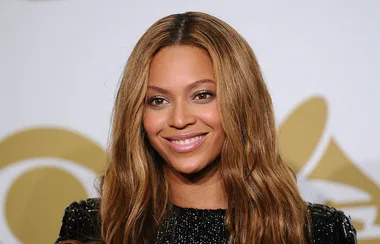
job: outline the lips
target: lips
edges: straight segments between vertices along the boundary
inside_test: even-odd
[[[202,144],[205,139],[205,138],[208,133],[188,133],[184,134],[167,137],[164,137],[173,151],[180,153],[190,152],[196,149]]]

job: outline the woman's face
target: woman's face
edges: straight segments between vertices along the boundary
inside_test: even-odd
[[[200,171],[213,162],[221,152],[225,137],[219,116],[216,98],[216,86],[212,62],[207,53],[200,48],[189,46],[172,46],[163,49],[153,58],[150,69],[144,117],[143,122],[150,143],[166,162],[167,166],[183,174],[192,174]]]

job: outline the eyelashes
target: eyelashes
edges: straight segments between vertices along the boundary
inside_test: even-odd
[[[153,96],[155,97],[150,98],[147,100],[147,104],[150,106],[157,107],[168,103],[168,102],[165,98],[158,96]]]
[[[215,98],[215,93],[207,90],[203,91],[196,92],[192,97],[191,100],[197,103],[203,104],[209,102]],[[169,103],[169,100],[162,96],[154,96],[148,99],[147,98],[146,104],[152,107],[158,107],[163,106]]]
[[[199,91],[201,92],[197,92],[194,96],[193,99],[196,100],[203,101],[207,101],[215,97],[215,94],[213,92],[209,91]]]

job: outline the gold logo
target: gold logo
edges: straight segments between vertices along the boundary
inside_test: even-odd
[[[329,188],[347,190],[361,192],[369,197],[353,198],[349,200],[343,199],[343,200],[336,197],[340,193],[335,191],[334,194],[327,194],[324,202],[329,205],[340,209],[353,211],[356,210],[373,210],[375,217],[372,219],[363,217],[363,212],[355,215],[351,214],[352,219],[355,227],[361,236],[360,244],[376,244],[380,243],[380,188],[351,161],[344,153],[339,146],[336,140],[326,132],[327,114],[327,104],[323,98],[317,97],[308,100],[296,108],[281,125],[279,129],[279,135],[281,151],[286,162],[297,173],[299,178],[304,178],[312,184],[319,184],[322,196],[325,190],[328,193]]]
[[[37,128],[20,132],[4,139],[0,144],[0,207],[6,211],[0,214],[0,220],[5,221],[0,223],[0,232],[1,242],[8,243],[20,242],[25,244],[42,243],[52,243],[57,238],[60,226],[64,208],[74,200],[86,198],[91,195],[92,182],[96,174],[102,167],[105,157],[104,150],[92,141],[78,134],[63,129],[49,128]]]
[[[8,241],[12,243],[18,241],[25,244],[44,243],[52,243],[57,237],[60,226],[64,208],[73,201],[86,198],[95,195],[93,188],[93,181],[102,168],[105,160],[105,152],[100,146],[82,135],[64,129],[50,128],[34,128],[17,133],[6,138],[0,142],[0,215],[6,218],[0,217],[0,238],[0,242]],[[313,185],[319,186],[322,194],[326,186],[333,189],[355,190],[366,194],[367,198],[340,199],[335,197],[340,192],[334,192],[334,196],[326,194],[322,197],[325,203],[343,210],[350,210],[373,208],[375,213],[372,219],[364,218],[360,215],[351,214],[352,220],[361,237],[360,244],[371,244],[380,243],[380,233],[371,234],[371,228],[380,228],[380,188],[352,162],[343,152],[334,138],[330,136],[326,129],[327,117],[327,105],[323,98],[316,97],[308,100],[296,108],[281,125],[279,129],[281,151],[287,163],[297,172],[300,179]]]

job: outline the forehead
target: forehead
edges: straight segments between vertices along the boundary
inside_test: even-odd
[[[202,49],[197,47],[184,45],[180,45],[174,46],[167,47],[161,50],[153,57],[150,68],[148,81],[149,85],[153,85],[168,88],[179,85],[187,85],[193,82],[206,79],[215,80],[212,61],[208,54]]]

